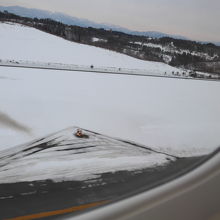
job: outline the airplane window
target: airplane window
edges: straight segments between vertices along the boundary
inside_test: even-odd
[[[220,3],[216,1],[198,0],[175,1],[149,0],[138,1],[134,0],[83,0],[79,1],[57,0],[37,0],[10,1],[2,0],[0,4],[0,219],[33,219],[49,217],[58,219],[61,215],[70,213],[74,216],[86,211],[144,192],[187,173],[209,159],[220,145],[220,103],[219,99],[220,89],[220,27],[218,23]]]

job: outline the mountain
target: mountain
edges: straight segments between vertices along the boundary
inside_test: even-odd
[[[18,6],[10,6],[8,7],[0,6],[0,11],[7,11],[14,14],[25,17],[36,18],[41,18],[46,19],[44,18],[49,18],[53,20],[61,22],[65,24],[71,25],[75,25],[83,27],[90,27],[100,28],[104,26],[106,25],[104,25],[98,24],[94,22],[90,21],[86,19],[80,19],[76,17],[69,16],[62,13],[55,12],[51,12],[43,10],[35,9],[31,8],[31,9]]]
[[[82,27],[105,28],[104,29],[117,31],[139,36],[146,36],[154,38],[169,37],[177,39],[182,39],[187,40],[187,38],[183,36],[177,35],[172,35],[160,32],[154,31],[150,31],[142,32],[129,30],[129,29],[114,25],[110,24],[98,23],[93,22],[89,20],[75,17],[73,16],[69,16],[65,14],[57,12],[53,12],[42,10],[30,8],[26,8],[18,6],[10,6],[6,7],[4,6],[0,6],[0,11],[7,11],[14,14],[25,17],[36,18],[49,18],[63,23],[69,25],[74,25]]]
[[[211,42],[208,41],[198,41],[199,43],[204,44],[208,44]],[[210,43],[212,43],[217,46],[220,46],[220,42],[214,42],[216,41],[212,42]]]
[[[189,40],[189,39],[183,36],[179,35],[173,35],[160,32],[156,31],[148,31],[144,32],[130,31],[126,31],[128,32],[123,31],[123,32],[134,35],[143,36],[148,36],[154,38],[170,37],[171,38],[185,40]]]

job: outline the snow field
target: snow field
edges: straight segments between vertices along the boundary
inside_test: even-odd
[[[1,124],[0,129],[0,133],[1,149],[24,143],[31,140],[62,129],[74,125],[111,136],[132,140],[147,146],[182,155],[198,155],[213,151],[220,144],[220,117],[219,113],[220,105],[219,98],[220,82],[198,81],[132,76],[112,75],[77,72],[69,72],[0,67],[0,94],[1,106],[0,110],[15,120],[23,126],[31,129],[29,133],[16,129],[12,126]]]

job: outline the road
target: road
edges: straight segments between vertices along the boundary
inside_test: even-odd
[[[108,67],[84,66],[70,65],[72,64],[42,63],[29,62],[21,61],[17,62],[15,61],[11,61],[3,62],[5,61],[0,61],[0,66],[5,67],[24,68],[37,69],[58,70],[75,72],[73,71],[82,72],[89,72],[105,74],[129,75],[132,76],[150,77],[169,78],[189,80],[201,80],[212,81],[216,81],[220,82],[219,77],[207,78],[198,77],[198,78],[188,76],[179,74],[180,75],[174,75],[171,73],[162,74],[158,73],[159,74],[152,73],[147,70],[141,69],[128,69],[124,68]]]
[[[76,215],[99,206],[114,202],[133,195],[147,190],[166,182],[175,177],[183,174],[199,164],[206,157],[192,157],[190,158],[180,158],[167,164],[166,166],[161,166],[134,171],[120,171],[113,173],[103,173],[99,178],[86,181],[76,181],[54,182],[50,180],[18,183],[2,184],[0,186],[0,219],[14,219],[20,220],[45,218],[49,216],[53,219],[69,213],[75,214]]]

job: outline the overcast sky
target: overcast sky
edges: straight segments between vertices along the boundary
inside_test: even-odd
[[[53,11],[65,13],[69,15],[88,19],[95,22],[113,24],[139,31],[159,31],[171,34],[175,34],[182,35],[195,40],[220,41],[220,0],[0,0],[0,4],[5,6],[16,5]]]

